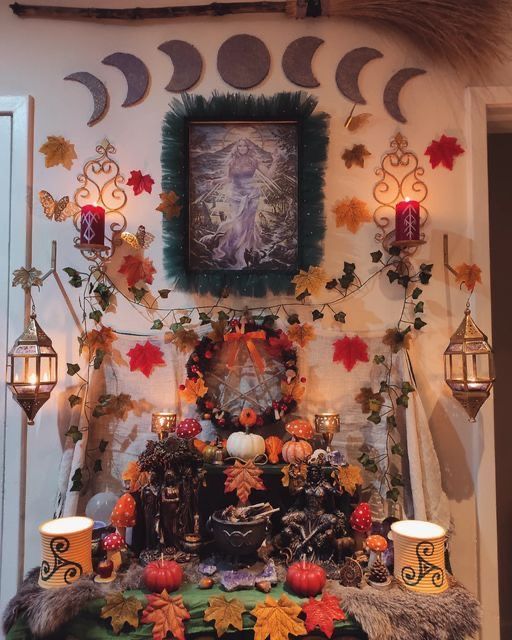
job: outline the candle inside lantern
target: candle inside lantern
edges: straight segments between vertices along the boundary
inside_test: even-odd
[[[153,413],[152,416],[151,429],[153,433],[157,433],[160,440],[165,438],[172,432],[176,431],[176,422],[177,418],[176,413],[166,411],[157,413]]]
[[[100,206],[86,205],[81,209],[80,230],[80,243],[79,248],[83,249],[88,248],[92,249],[97,248],[104,248],[105,244],[105,209]]]
[[[395,242],[405,243],[412,242],[418,242],[420,239],[420,206],[417,201],[406,198],[404,201],[398,202],[396,206],[395,227]]]

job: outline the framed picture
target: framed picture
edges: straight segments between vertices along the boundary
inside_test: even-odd
[[[182,290],[219,295],[227,289],[240,295],[262,296],[269,290],[275,293],[289,293],[293,291],[291,279],[298,270],[320,263],[324,230],[323,201],[323,170],[327,143],[325,114],[313,114],[316,99],[299,92],[259,98],[237,94],[215,95],[209,99],[187,95],[175,102],[164,123],[162,163],[164,192],[174,192],[179,205],[179,215],[164,221],[164,262],[168,274]]]

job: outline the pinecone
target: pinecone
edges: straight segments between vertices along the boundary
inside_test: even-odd
[[[372,565],[369,576],[369,580],[376,583],[384,583],[388,580],[389,574],[387,568],[384,563],[380,560],[375,560]]]

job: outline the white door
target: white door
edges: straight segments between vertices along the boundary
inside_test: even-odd
[[[23,572],[24,539],[25,471],[24,443],[26,436],[26,426],[19,408],[10,397],[5,381],[7,351],[15,339],[22,331],[28,306],[28,300],[21,289],[11,287],[11,273],[17,267],[30,265],[31,257],[32,145],[32,124],[33,112],[32,99],[28,97],[0,97],[0,379],[1,383],[0,390],[0,610],[4,610],[5,605],[16,591],[19,580]]]

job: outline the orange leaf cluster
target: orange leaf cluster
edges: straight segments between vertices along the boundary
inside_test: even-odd
[[[162,213],[167,220],[169,220],[180,215],[181,210],[182,206],[177,204],[179,197],[174,191],[171,191],[167,193],[160,193],[160,197],[161,201],[158,207],[156,207],[156,210]]]
[[[314,339],[315,333],[313,326],[307,323],[303,324],[296,323],[292,325],[289,329],[287,333],[288,339],[302,347],[305,347],[310,341]]]
[[[284,397],[290,397],[297,402],[300,402],[304,395],[306,390],[305,386],[299,382],[294,380],[288,384],[285,380],[281,380],[281,391]]]
[[[354,465],[339,466],[337,471],[333,472],[332,476],[345,491],[351,495],[355,493],[357,486],[363,484],[363,479],[361,469]]]
[[[166,332],[164,338],[165,343],[173,343],[177,350],[183,353],[193,350],[199,341],[199,335],[192,329],[187,329],[183,328],[177,331]]]
[[[481,275],[482,271],[477,264],[472,264],[462,263],[454,269],[457,273],[456,280],[461,286],[464,285],[468,291],[472,292],[474,289],[477,283],[482,284]]]
[[[246,609],[244,604],[237,598],[228,599],[224,596],[216,596],[209,599],[209,606],[204,613],[204,619],[206,622],[213,621],[217,635],[219,638],[227,631],[230,626],[240,631],[243,631],[243,621],[242,616]]]
[[[227,477],[225,483],[225,493],[236,491],[238,497],[241,502],[246,503],[252,490],[265,490],[265,487],[260,477],[263,471],[255,465],[254,461],[250,460],[245,463],[236,460],[234,466],[228,468],[223,472]]]
[[[149,624],[153,623],[152,635],[154,640],[164,640],[170,632],[172,637],[181,640],[185,640],[184,628],[185,630],[184,622],[190,618],[190,614],[184,605],[182,595],[170,596],[165,588],[160,595],[154,594],[147,595],[148,604],[144,610],[141,620],[143,624]]]
[[[300,270],[298,274],[292,279],[292,283],[295,284],[295,295],[298,296],[306,291],[313,295],[318,294],[324,287],[327,281],[327,277],[325,271],[320,267],[310,266],[308,271]]]
[[[333,210],[335,214],[336,224],[337,227],[345,227],[354,234],[358,231],[361,225],[371,221],[372,217],[367,204],[363,201],[355,197],[349,198],[347,197],[342,200],[335,203]]]
[[[152,260],[148,258],[141,258],[137,256],[127,255],[123,258],[123,263],[117,272],[125,275],[127,280],[128,286],[132,287],[139,282],[142,281],[148,284],[153,284],[153,277],[156,272]]]
[[[122,473],[122,478],[123,482],[129,482],[129,491],[132,493],[137,491],[149,483],[149,472],[142,472],[137,461],[130,461],[127,465]]]
[[[62,136],[48,136],[46,141],[39,149],[40,152],[45,155],[45,165],[47,168],[61,164],[67,169],[70,170],[73,164],[73,160],[77,159],[74,144],[67,140]]]
[[[182,399],[186,402],[191,404],[196,402],[199,397],[202,397],[207,394],[208,388],[205,384],[203,379],[199,377],[198,379],[188,378],[185,383],[186,384],[180,386],[179,393]]]
[[[102,350],[106,353],[112,353],[112,344],[117,338],[112,328],[102,325],[100,330],[94,329],[86,333],[83,343],[83,346],[88,349],[90,355],[92,356],[98,349]]]
[[[290,635],[297,636],[305,636],[307,631],[303,621],[298,617],[302,610],[301,607],[284,594],[277,601],[268,595],[263,602],[258,603],[251,613],[256,619],[254,627],[254,640],[266,640],[266,638],[271,638],[271,640],[288,640]]]

